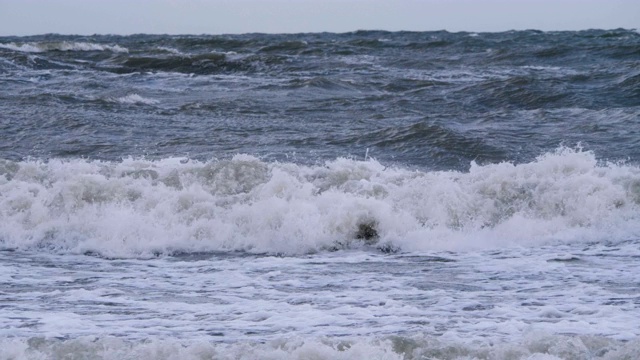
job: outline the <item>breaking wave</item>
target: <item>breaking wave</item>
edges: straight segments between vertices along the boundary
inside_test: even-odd
[[[128,53],[128,49],[118,45],[110,45],[87,42],[79,42],[59,41],[57,42],[37,42],[13,43],[0,44],[0,48],[2,48],[15,51],[35,53],[51,51],[107,51],[119,53]]]
[[[99,338],[91,336],[70,340],[50,340],[41,338],[0,340],[0,357],[7,359],[82,358],[101,359],[193,359],[363,359],[405,360],[420,359],[526,359],[547,360],[570,359],[632,359],[640,356],[640,345],[639,341],[624,342],[593,336],[574,337],[570,336],[531,334],[520,343],[484,345],[465,344],[462,340],[456,341],[424,336],[408,337],[392,337],[377,339],[334,339],[330,338],[312,339],[297,338],[277,340],[264,343],[213,343],[205,340],[185,342],[173,339],[134,342],[112,337]]]
[[[202,162],[177,157],[153,161],[129,158],[119,162],[105,162],[80,159],[12,162],[0,161],[0,247],[7,249],[40,249],[44,251],[100,254],[106,256],[124,257],[206,251],[242,251],[265,253],[299,254],[352,247],[371,246],[387,251],[417,251],[478,249],[508,246],[532,246],[553,242],[628,240],[640,236],[640,168],[634,165],[602,163],[589,151],[561,148],[525,164],[501,163],[482,166],[472,163],[468,172],[446,171],[423,171],[386,167],[375,160],[359,161],[341,158],[316,166],[304,166],[291,163],[265,162],[248,155],[237,155],[231,159]]]
[[[138,104],[151,105],[159,103],[159,101],[154,99],[146,98],[143,97],[137,94],[130,94],[122,97],[114,98],[109,99],[109,101],[114,102],[125,104]]]

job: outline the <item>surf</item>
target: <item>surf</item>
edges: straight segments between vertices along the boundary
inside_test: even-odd
[[[372,158],[366,161],[340,158],[317,165],[263,161],[251,155],[237,155],[229,159],[201,161],[184,158],[146,159],[126,158],[121,161],[103,161],[80,159],[29,160],[20,162],[1,161],[0,169],[0,207],[4,220],[0,228],[1,248],[76,253],[95,253],[107,256],[132,257],[199,251],[244,251],[254,253],[279,253],[293,255],[366,246],[373,246],[386,251],[467,250],[581,241],[622,241],[640,235],[640,168],[632,164],[599,162],[593,152],[563,147],[540,156],[535,161],[519,164],[507,162],[482,165],[471,163],[468,171],[424,171],[384,165]]]

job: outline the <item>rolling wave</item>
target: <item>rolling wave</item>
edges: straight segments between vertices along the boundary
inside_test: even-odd
[[[61,41],[57,42],[39,42],[11,43],[0,44],[0,48],[21,52],[36,53],[54,51],[61,51],[65,52],[78,51],[83,51],[87,52],[94,51],[106,51],[118,53],[127,53],[130,51],[126,48],[118,45],[111,45],[86,42]]]
[[[423,251],[435,249],[471,249],[507,246],[529,246],[558,241],[617,241],[640,235],[640,169],[632,165],[599,163],[591,152],[562,148],[524,164],[501,163],[482,166],[473,164],[468,172],[444,171],[423,172],[386,167],[374,160],[362,161],[339,159],[316,166],[303,166],[290,163],[268,163],[247,155],[238,155],[229,160],[201,162],[175,158],[154,161],[129,159],[118,162],[63,160],[10,162],[0,162],[0,210],[3,220],[0,230],[0,246],[5,249],[40,249],[44,251],[99,254],[104,256],[131,257],[202,251],[245,251],[259,253],[299,254],[353,247],[371,246],[386,251]]]

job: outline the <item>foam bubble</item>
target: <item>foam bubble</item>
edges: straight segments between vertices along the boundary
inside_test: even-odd
[[[93,252],[113,256],[140,256],[177,251],[217,251],[234,250],[296,254],[371,244],[387,249],[401,249],[405,251],[458,250],[512,246],[533,246],[551,242],[612,241],[637,238],[640,233],[640,168],[630,165],[597,163],[594,153],[564,148],[525,164],[502,163],[482,166],[473,163],[469,172],[423,172],[397,168],[388,168],[373,160],[365,162],[339,158],[320,166],[303,166],[291,163],[267,163],[246,154],[228,160],[201,162],[172,158],[155,161],[126,159],[121,162],[101,162],[82,159],[14,162],[4,161],[0,166],[0,211],[4,219],[0,231],[0,244],[7,248],[37,248],[65,252]]]

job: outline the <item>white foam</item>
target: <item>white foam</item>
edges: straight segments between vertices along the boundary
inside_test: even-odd
[[[8,49],[10,50],[24,52],[42,52],[43,50],[37,46],[33,44],[29,43],[20,44],[20,45],[13,43],[9,43],[5,44],[0,44],[0,48]]]
[[[159,102],[158,100],[147,98],[145,98],[137,94],[130,94],[125,96],[111,99],[109,100],[111,101],[124,104],[140,104],[149,105],[158,104]]]
[[[519,343],[512,344],[474,345],[453,342],[446,339],[420,336],[410,337],[395,337],[379,339],[364,338],[346,339],[320,338],[293,338],[261,343],[216,343],[209,340],[181,341],[173,339],[152,339],[142,342],[132,342],[112,337],[99,338],[91,336],[62,341],[37,338],[0,340],[0,357],[4,359],[18,359],[87,358],[104,360],[151,359],[274,359],[343,359],[392,360],[415,359],[517,359],[553,360],[560,359],[634,359],[640,356],[640,342],[636,340],[628,343],[623,343],[596,337],[579,337],[531,335]]]
[[[160,46],[156,49],[163,51],[176,55],[180,55],[185,56],[187,55],[178,50],[174,48],[170,47],[162,46]]]
[[[363,241],[355,239],[361,223],[374,226],[380,237],[379,243],[401,248],[406,251],[479,249],[508,246],[534,246],[551,242],[612,241],[636,238],[640,235],[640,169],[632,164],[599,164],[593,153],[563,148],[545,155],[530,163],[517,165],[505,163],[482,166],[473,163],[469,172],[423,172],[397,168],[387,168],[378,162],[338,159],[321,166],[302,166],[290,163],[266,163],[248,155],[236,156],[232,160],[182,163],[177,157],[156,161],[128,159],[121,162],[104,162],[81,160],[28,161],[17,163],[6,162],[0,176],[0,211],[4,219],[0,231],[0,245],[12,248],[44,248],[66,252],[92,251],[115,256],[138,256],[155,252],[240,250],[297,254],[344,246],[360,246]]]
[[[128,49],[117,45],[113,45],[99,44],[87,42],[73,42],[63,41],[61,42],[43,42],[13,43],[0,44],[0,48],[3,48],[15,51],[37,53],[37,52],[56,51],[107,51],[121,53],[128,53]]]

